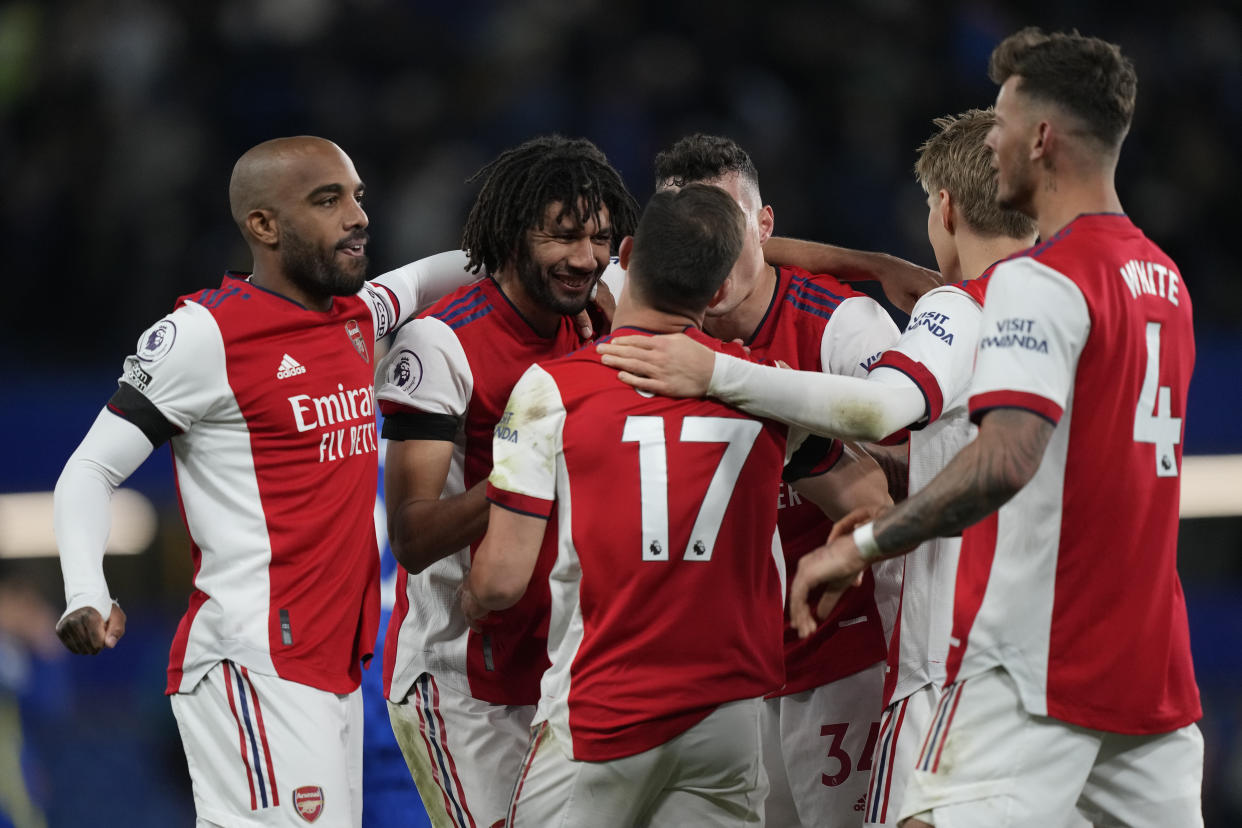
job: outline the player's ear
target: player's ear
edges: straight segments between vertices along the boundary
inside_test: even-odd
[[[727,297],[732,284],[732,275],[729,275],[713,295],[708,304],[708,308],[714,307],[721,302]]]
[[[628,270],[628,266],[633,247],[634,237],[630,235],[623,238],[618,248],[618,261],[622,268]]]
[[[276,224],[274,211],[263,208],[259,208],[250,211],[245,218],[244,224],[249,234],[257,241],[266,246],[275,247],[279,240],[279,234]]]
[[[1046,120],[1042,120],[1037,123],[1031,141],[1030,160],[1038,160],[1044,158],[1048,155],[1057,137],[1056,131],[1051,123]]]
[[[943,227],[948,234],[953,235],[955,231],[955,223],[954,210],[955,204],[950,193],[942,187],[939,191],[939,218]]]
[[[758,223],[760,234],[759,240],[761,245],[765,243],[774,234],[774,213],[773,208],[769,205],[764,205],[759,212],[758,217]]]

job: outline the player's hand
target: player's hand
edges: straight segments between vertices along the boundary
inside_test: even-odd
[[[97,610],[91,607],[83,607],[66,616],[57,626],[56,631],[59,638],[70,651],[77,654],[97,654],[104,648],[114,648],[125,633],[126,615],[117,604],[113,603],[110,615],[106,623],[102,619]]]
[[[928,291],[945,283],[940,273],[888,254],[854,250],[830,245],[772,236],[763,246],[765,259],[769,264],[799,266],[816,273],[830,273],[843,282],[879,281],[890,302],[908,314],[920,297]]]
[[[867,265],[873,272],[874,279],[879,282],[887,298],[892,304],[908,314],[923,295],[934,288],[940,286],[944,283],[940,273],[917,265],[895,256],[879,253],[875,253],[868,257]]]
[[[493,625],[488,623],[494,619],[493,614],[481,605],[472,591],[468,589],[462,589],[460,596],[460,605],[468,626],[473,631],[479,633],[484,632],[485,628]]]
[[[892,508],[891,504],[876,505],[857,507],[849,512],[833,525],[827,540],[829,544],[843,535],[851,534],[857,527],[865,523],[873,521]]]
[[[623,336],[597,345],[603,364],[618,369],[620,379],[640,390],[672,397],[702,397],[707,393],[715,363],[715,352],[681,333],[661,336]]]
[[[790,621],[800,638],[806,638],[816,630],[820,619],[826,618],[846,590],[861,583],[867,563],[863,561],[851,536],[845,536],[807,553],[799,560],[796,573],[790,588]],[[812,609],[808,597],[811,591],[821,587],[825,590],[816,607]]]
[[[596,282],[592,291],[591,304],[575,316],[575,323],[583,340],[590,340],[598,333],[604,334],[610,330],[616,307],[616,300],[606,283],[601,279]]]

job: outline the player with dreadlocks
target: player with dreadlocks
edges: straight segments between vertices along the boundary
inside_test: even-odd
[[[484,268],[485,277],[454,292],[401,330],[381,369],[379,397],[387,440],[385,484],[389,534],[394,555],[402,565],[384,652],[384,682],[392,726],[433,824],[490,826],[503,819],[527,744],[542,674],[547,666],[548,561],[542,561],[524,599],[476,632],[469,629],[457,606],[457,594],[487,525],[486,482],[492,466],[492,439],[511,429],[502,417],[511,389],[530,365],[564,355],[584,344],[572,316],[583,310],[620,240],[635,231],[638,209],[616,170],[591,142],[547,135],[502,153],[470,180],[483,182],[462,234],[471,269]]]

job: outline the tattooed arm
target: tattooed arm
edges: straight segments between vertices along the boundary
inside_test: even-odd
[[[988,412],[982,420],[976,440],[964,448],[925,488],[878,518],[873,524],[877,553],[864,560],[851,535],[845,535],[801,558],[790,592],[791,621],[799,631],[813,631],[816,623],[806,599],[809,591],[820,585],[828,586],[827,607],[822,600],[818,608],[821,616],[872,561],[904,554],[929,538],[955,535],[1002,506],[1028,483],[1037,471],[1054,428],[1046,419],[1022,409],[1002,408]]]
[[[977,439],[962,450],[928,486],[877,521],[875,531],[882,558],[906,553],[929,538],[955,535],[999,508],[1016,494],[1035,475],[1054,426],[1042,417],[1021,409],[997,409],[984,416]]]

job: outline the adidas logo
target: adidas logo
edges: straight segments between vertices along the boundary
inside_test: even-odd
[[[306,373],[306,368],[286,353],[283,356],[278,370],[276,375],[278,379],[284,379]]]

